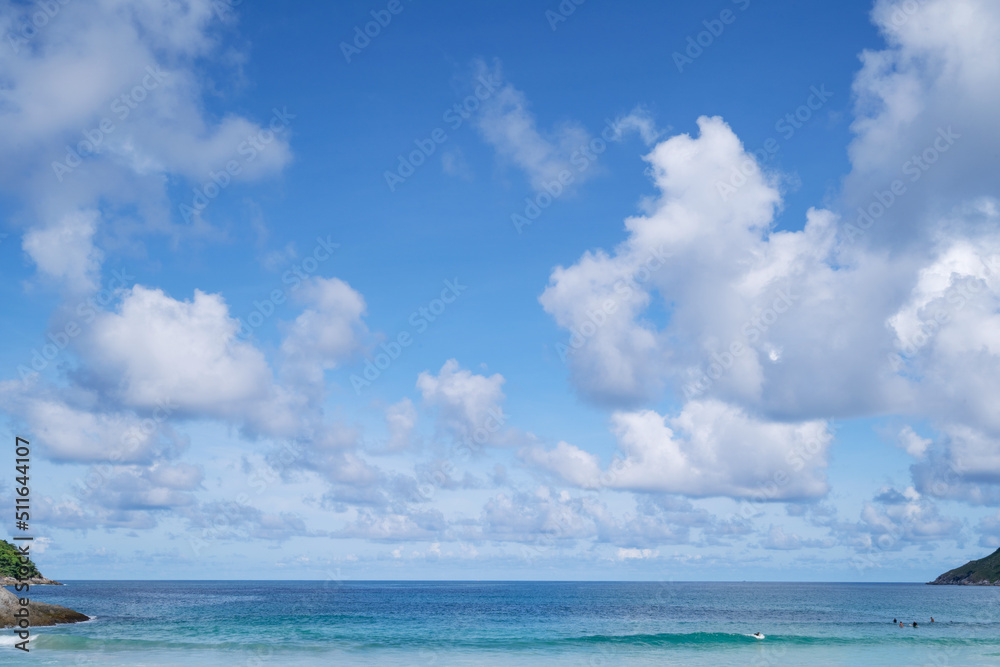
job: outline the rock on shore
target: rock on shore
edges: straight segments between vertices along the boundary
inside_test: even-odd
[[[41,585],[63,585],[62,583],[40,576],[19,580],[15,578],[7,576],[0,576],[0,586],[13,586],[21,583],[25,583],[32,586]]]
[[[28,604],[30,627],[38,627],[80,622],[89,620],[88,616],[62,606],[33,601]],[[21,609],[18,596],[6,588],[0,586],[0,627],[8,628],[16,625],[14,613]]]

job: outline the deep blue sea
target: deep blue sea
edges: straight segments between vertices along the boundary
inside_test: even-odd
[[[230,667],[279,665],[476,665],[567,665],[622,667],[628,665],[1000,665],[1000,587],[946,587],[917,584],[747,583],[416,582],[76,581],[62,587],[32,587],[31,597],[73,608],[96,618],[88,623],[35,630],[30,655],[13,648],[13,630],[1,630],[0,663],[60,665],[226,665]],[[919,627],[893,626],[893,617]],[[749,636],[760,631],[765,639]]]

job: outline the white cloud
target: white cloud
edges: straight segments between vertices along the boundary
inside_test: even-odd
[[[316,388],[322,387],[324,371],[334,369],[360,350],[368,331],[362,320],[366,307],[363,297],[346,283],[336,278],[310,278],[296,293],[296,298],[308,306],[288,328],[281,349],[286,364],[285,371],[298,381],[306,382]]]
[[[426,404],[438,409],[438,422],[441,429],[451,434],[456,440],[469,444],[481,445],[491,442],[497,442],[506,419],[501,407],[505,397],[502,390],[504,379],[499,373],[491,376],[478,375],[460,367],[456,359],[449,359],[435,376],[425,370],[418,376],[417,385]]]
[[[229,315],[227,306],[221,296],[195,291],[193,301],[177,301],[162,291],[137,285],[127,292],[117,312],[102,312],[87,330],[82,342],[82,353],[87,362],[90,376],[123,405],[150,410],[165,399],[177,405],[179,411],[200,416],[232,417],[249,415],[251,406],[270,398],[273,384],[270,368],[262,353],[251,344],[236,337],[238,322]]]
[[[764,549],[781,550],[796,550],[804,548],[815,547],[826,548],[834,545],[833,540],[805,539],[794,533],[786,533],[782,527],[777,525],[771,525],[767,534],[761,545]]]
[[[191,227],[173,226],[167,187],[170,176],[180,176],[199,188],[235,160],[238,173],[225,175],[225,180],[254,180],[280,171],[292,159],[286,130],[291,118],[265,118],[261,123],[229,113],[213,119],[204,111],[204,77],[197,67],[218,47],[218,36],[236,14],[229,9],[220,17],[216,0],[192,0],[182,3],[158,3],[141,0],[95,0],[91,2],[58,3],[57,14],[25,38],[21,30],[40,9],[6,3],[0,11],[6,45],[0,52],[0,68],[5,74],[0,97],[0,148],[7,159],[0,166],[0,182],[23,203],[24,246],[42,275],[57,279],[76,291],[95,287],[104,249],[95,245],[108,231],[126,241],[145,231],[168,232],[176,237],[206,232],[200,219]],[[123,209],[135,209],[135,216],[122,215]]]
[[[924,457],[928,447],[932,442],[930,439],[924,438],[915,433],[910,426],[905,426],[898,435],[898,445],[914,458],[920,459]]]
[[[184,447],[185,441],[163,420],[173,409],[169,403],[162,403],[152,408],[148,417],[122,410],[104,411],[97,407],[97,397],[87,392],[59,392],[42,386],[38,377],[26,383],[11,381],[0,383],[0,396],[7,412],[38,438],[48,457],[59,462],[93,462],[110,461],[122,463],[148,462],[159,456],[174,456]]]
[[[869,238],[898,247],[926,241],[939,216],[955,204],[996,190],[989,166],[1000,147],[1000,138],[994,130],[993,111],[1000,102],[1000,91],[994,84],[1000,77],[1000,51],[995,47],[1000,36],[1000,7],[989,0],[923,0],[917,3],[894,0],[877,0],[871,16],[889,44],[885,49],[862,53],[862,68],[855,78],[856,119],[852,127],[857,136],[849,148],[853,168],[845,183],[845,195],[853,220],[856,206],[869,206],[876,190],[885,191],[894,179],[901,179],[908,189],[868,234]],[[961,137],[945,152],[935,156],[933,148],[941,130],[950,130]],[[928,159],[920,160],[925,150]]]
[[[641,560],[657,558],[659,554],[658,550],[631,548],[618,548],[616,556],[619,561],[634,560]]]
[[[651,145],[661,136],[662,132],[656,128],[656,124],[649,112],[642,107],[638,107],[631,112],[618,118],[611,124],[615,135],[619,137],[634,131],[639,134],[644,143]]]
[[[565,480],[583,487],[604,487],[638,491],[675,493],[693,496],[720,495],[778,500],[817,497],[827,493],[827,484],[824,475],[827,448],[832,439],[825,422],[819,421],[790,424],[763,421],[753,418],[740,408],[711,400],[689,402],[677,417],[668,419],[651,410],[615,413],[611,421],[623,455],[614,460],[606,471],[602,472],[595,456],[563,442],[553,451],[527,450],[526,459],[555,473]]]
[[[560,173],[565,171],[574,175],[574,181],[578,183],[595,171],[591,169],[581,172],[570,162],[573,154],[589,144],[591,137],[583,128],[575,124],[564,123],[551,132],[544,132],[539,129],[534,115],[530,112],[526,96],[509,83],[499,84],[503,80],[498,63],[491,72],[484,63],[478,62],[476,76],[494,81],[500,88],[483,103],[476,122],[478,128],[486,141],[493,145],[500,157],[522,169],[526,174],[533,188],[540,191],[549,183],[558,182]]]
[[[96,210],[69,212],[51,226],[34,228],[24,234],[23,247],[42,273],[62,282],[68,289],[79,292],[86,292],[95,289],[104,253],[95,248],[94,241],[99,215]]]
[[[962,524],[956,519],[941,516],[937,507],[922,496],[912,487],[900,492],[892,488],[886,488],[876,497],[874,502],[866,502],[862,508],[860,523],[839,527],[842,537],[861,550],[874,549],[885,551],[894,551],[913,544],[926,544],[948,539],[960,541]]]
[[[989,165],[998,148],[993,116],[1000,63],[1000,7],[981,0],[902,2],[878,1],[873,16],[890,43],[883,51],[866,52],[856,83],[858,117],[842,204],[851,213],[842,220],[830,211],[810,210],[801,231],[774,231],[775,213],[782,206],[776,175],[764,173],[721,118],[699,118],[699,136],[679,135],[661,142],[646,156],[659,194],[625,222],[626,236],[613,251],[588,251],[572,266],[555,268],[539,302],[568,336],[562,349],[574,388],[591,401],[634,410],[664,397],[665,390],[684,397],[681,416],[694,404],[725,404],[760,416],[761,422],[814,423],[819,419],[892,414],[932,419],[947,436],[939,446],[906,436],[906,450],[928,461],[913,467],[919,488],[942,487],[944,496],[983,502],[997,495],[980,485],[997,477],[991,447],[1000,437],[1000,418],[993,407],[1000,392],[1000,282],[1000,238],[996,233],[998,192]],[[540,465],[560,470],[575,484],[592,478],[596,459],[562,445],[551,453],[533,453]],[[893,178],[905,181],[905,192],[884,199],[875,223],[858,225],[854,209],[872,199],[872,188],[888,189]],[[707,478],[718,493],[746,494],[747,486]],[[683,450],[659,452],[675,466]],[[809,483],[804,495],[820,494],[823,484]],[[655,432],[656,413],[645,413]],[[920,158],[929,164],[912,171]],[[892,254],[881,248],[892,241]]]
[[[387,446],[390,451],[399,451],[407,449],[411,443],[412,433],[417,421],[417,412],[410,398],[405,398],[399,402],[388,407],[385,413],[385,418],[389,436]]]

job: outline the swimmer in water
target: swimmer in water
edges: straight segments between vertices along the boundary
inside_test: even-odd
[[[760,637],[761,633],[759,631],[753,634],[755,635],[753,636]]]
[[[904,626],[903,622],[899,622],[899,627],[901,628],[905,627]]]
[[[897,619],[894,618],[893,621],[894,624],[898,622]]]
[[[916,628],[917,627],[918,627],[917,621],[916,623],[915,620],[912,624],[912,627]]]
[[[932,616],[930,619],[930,620],[933,624],[935,622]]]

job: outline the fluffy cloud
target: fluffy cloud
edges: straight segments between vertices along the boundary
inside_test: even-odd
[[[898,445],[914,458],[920,459],[924,457],[928,447],[932,442],[930,439],[924,438],[915,433],[910,426],[905,426],[900,432],[898,436]]]
[[[250,343],[237,338],[238,321],[229,316],[228,308],[221,296],[195,291],[192,301],[177,301],[160,290],[136,285],[126,293],[117,312],[102,312],[87,329],[81,344],[81,355],[86,359],[88,379],[114,397],[121,405],[150,410],[162,401],[169,401],[176,405],[179,412],[198,416],[235,417],[251,414],[250,408],[268,399],[273,386],[272,373],[264,355]]]
[[[336,278],[313,278],[304,283],[295,297],[308,306],[289,327],[281,347],[288,373],[297,380],[313,385],[317,390],[322,388],[324,371],[336,368],[360,349],[367,334],[367,329],[362,320],[366,307],[363,297],[346,283]]]
[[[1000,52],[995,48],[1000,35],[1000,8],[988,0],[927,0],[918,3],[877,0],[871,16],[888,43],[887,49],[862,53],[863,67],[855,79],[856,119],[852,127],[857,136],[849,148],[853,168],[845,181],[845,200],[853,222],[857,217],[856,207],[869,207],[878,191],[886,191],[893,180],[900,179],[908,188],[867,233],[868,240],[879,245],[891,243],[900,248],[928,241],[940,217],[956,204],[996,191],[989,167],[1000,145],[992,120],[1000,95],[994,83],[1000,78]],[[944,151],[947,144],[939,140],[941,130],[959,137]]]
[[[460,367],[456,360],[450,358],[442,367],[436,376],[424,370],[418,377],[417,386],[426,404],[437,409],[439,429],[450,434],[455,440],[474,447],[490,442],[496,442],[507,419],[502,410],[502,404],[505,398],[502,389],[504,378],[499,374],[488,376],[478,375]]]
[[[48,457],[58,462],[95,462],[148,463],[159,457],[173,457],[183,449],[186,442],[166,421],[175,408],[167,401],[152,406],[147,416],[124,410],[101,410],[95,393],[83,391],[60,391],[44,386],[38,377],[24,383],[15,381],[0,383],[0,396],[7,412],[30,432],[35,433]]]
[[[859,523],[840,527],[841,537],[862,550],[894,551],[913,544],[927,544],[948,539],[959,541],[962,524],[958,520],[942,516],[936,506],[923,497],[916,489],[909,487],[901,492],[892,488],[886,488],[871,502],[865,503]]]
[[[95,289],[103,255],[93,244],[99,215],[96,210],[69,212],[51,226],[31,229],[24,236],[23,247],[42,273],[64,283],[74,290],[86,292]]]
[[[1000,315],[1000,239],[995,232],[1000,206],[988,165],[998,146],[991,118],[1000,63],[1000,8],[983,0],[900,2],[878,0],[872,16],[889,43],[885,50],[866,52],[855,85],[858,100],[851,168],[839,207],[848,212],[842,219],[833,211],[809,210],[801,230],[774,230],[775,214],[781,205],[777,175],[764,172],[721,118],[699,118],[697,136],[681,135],[660,142],[646,157],[659,194],[625,222],[626,237],[612,250],[587,251],[574,265],[555,268],[539,302],[568,336],[560,348],[574,387],[590,401],[634,410],[671,394],[682,401],[677,420],[705,405],[725,405],[794,430],[822,419],[880,414],[930,418],[944,435],[935,444],[905,433],[907,450],[928,460],[914,466],[914,482],[923,493],[986,502],[995,494],[981,485],[996,483],[995,444],[1000,436],[1000,421],[992,406],[1000,392]],[[595,485],[596,458],[562,443],[553,452],[532,452],[533,461],[582,486]],[[701,476],[713,493],[744,495],[749,491],[742,468]],[[634,411],[629,429],[616,422],[618,432],[660,432],[644,441],[672,442],[659,414]],[[669,469],[688,469],[690,454],[674,445],[660,450],[636,450]],[[826,487],[809,474],[797,493],[814,497]],[[699,484],[663,481],[662,488],[698,494]],[[779,458],[763,448],[757,461],[778,464]],[[656,306],[666,310],[666,322],[650,316]],[[762,439],[748,438],[748,451],[755,451]],[[813,463],[824,466],[822,452]]]
[[[9,45],[0,54],[5,83],[0,93],[0,148],[8,159],[0,167],[0,181],[23,202],[24,246],[41,273],[76,291],[93,287],[103,254],[96,243],[108,227],[127,237],[139,230],[189,234],[202,225],[183,230],[172,228],[166,176],[179,176],[199,186],[210,180],[210,172],[225,171],[227,162],[236,161],[240,168],[226,177],[238,181],[257,179],[281,170],[291,159],[286,130],[291,117],[282,110],[261,124],[234,114],[209,119],[202,97],[204,80],[195,67],[218,47],[218,36],[230,26],[236,14],[215,0],[192,0],[182,3],[160,3],[143,0],[97,0],[58,4],[57,15],[42,26],[23,31],[39,8],[8,3],[0,10],[0,25]],[[139,222],[116,212],[128,207],[135,208]]]
[[[762,497],[769,500],[778,500],[820,496],[826,493],[827,486],[823,473],[826,463],[825,452],[832,438],[825,423],[820,421],[792,424],[759,421],[732,405],[710,400],[689,402],[677,417],[668,419],[653,411],[616,412],[611,421],[623,455],[614,460],[606,471],[602,471],[595,456],[563,442],[550,452],[532,448],[524,453],[526,459],[553,472],[566,481],[585,487],[601,487],[702,496]]]

